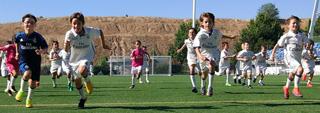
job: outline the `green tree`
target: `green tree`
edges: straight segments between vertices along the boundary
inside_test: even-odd
[[[240,46],[242,42],[248,42],[250,46],[250,50],[254,51],[256,52],[260,50],[260,46],[263,44],[268,46],[268,48],[274,47],[273,46],[282,34],[283,33],[283,29],[281,28],[280,23],[278,16],[278,10],[273,4],[267,3],[269,4],[262,5],[262,7],[260,8],[255,20],[250,20],[249,24],[248,24],[247,28],[243,29],[240,34],[241,37],[239,42],[236,43],[236,50],[238,51],[242,50]]]

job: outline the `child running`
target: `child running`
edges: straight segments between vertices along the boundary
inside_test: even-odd
[[[135,48],[131,53],[130,55],[132,63],[131,62],[132,66],[131,73],[132,75],[131,80],[131,84],[130,89],[133,89],[135,86],[135,79],[140,79],[142,73],[143,57],[145,53],[144,49],[143,51],[141,47],[141,42],[140,40],[136,40],[135,43]]]
[[[300,22],[301,22],[300,18],[299,18],[295,16],[291,16],[291,17],[287,19],[287,22],[289,30],[288,32],[281,36],[277,43],[274,47],[272,51],[271,58],[270,60],[274,60],[275,53],[278,47],[285,47],[285,63],[289,69],[289,75],[287,79],[286,84],[283,88],[284,98],[287,99],[289,98],[289,88],[290,84],[294,79],[294,87],[292,92],[294,96],[299,97],[303,97],[303,96],[300,91],[299,86],[300,79],[302,74],[303,74],[303,69],[301,63],[302,52],[304,44],[307,42],[307,38],[305,34],[301,32],[300,31]]]
[[[189,70],[189,73],[192,86],[192,90],[190,90],[194,93],[197,93],[198,91],[196,85],[195,74],[197,62],[197,57],[195,51],[193,47],[194,39],[197,33],[196,29],[192,28],[191,27],[188,31],[188,40],[187,38],[184,42],[184,44],[179,50],[178,48],[177,53],[180,53],[186,46],[187,50],[187,58]]]
[[[307,87],[310,88],[313,86],[311,81],[312,81],[313,78],[315,65],[315,61],[314,61],[317,56],[315,54],[316,51],[313,49],[314,43],[314,41],[310,39],[309,39],[305,46],[305,48],[302,52],[302,64],[304,71],[303,75],[302,76],[302,80],[304,80],[305,81],[307,77],[307,74],[309,74],[309,78],[307,82]]]
[[[87,94],[91,94],[93,90],[93,86],[88,76],[89,74],[89,68],[90,62],[92,62],[94,58],[94,51],[92,43],[93,39],[98,37],[100,36],[102,46],[105,50],[110,48],[105,44],[104,39],[104,35],[102,31],[102,30],[96,28],[88,27],[84,27],[85,21],[83,14],[79,12],[78,12],[71,14],[69,21],[71,25],[71,29],[70,30],[66,32],[65,41],[65,45],[64,49],[66,53],[70,52],[70,58],[69,63],[72,68],[72,74],[74,75],[74,79],[77,90],[78,89],[80,96],[80,100],[78,104],[78,108],[80,109],[84,109],[87,98],[84,93],[83,89],[83,85],[82,78],[84,79],[84,84],[86,88]]]
[[[226,74],[226,81],[225,86],[233,86],[230,83],[229,77],[230,75],[230,59],[235,57],[235,55],[231,55],[228,49],[229,49],[229,45],[228,42],[223,42],[222,44],[223,50],[221,51],[219,65],[219,70],[218,74]]]
[[[142,65],[144,72],[145,70],[145,79],[146,83],[150,83],[149,78],[149,68],[151,64],[151,58],[148,52],[147,51],[147,47],[146,46],[142,46],[142,49],[145,53],[143,57],[144,57],[143,60],[144,58],[143,67]],[[139,83],[143,83],[142,78],[143,77],[140,77],[139,82]]]
[[[15,54],[16,59],[19,59],[19,66],[20,70],[23,75],[21,80],[20,89],[16,95],[15,99],[20,102],[22,99],[24,95],[25,85],[26,87],[25,82],[28,82],[29,84],[26,102],[26,107],[31,109],[32,105],[32,90],[33,90],[40,85],[40,80],[41,58],[41,54],[47,54],[47,50],[48,46],[46,41],[41,34],[35,32],[35,30],[37,19],[34,15],[30,14],[27,14],[22,17],[22,21],[24,29],[24,32],[19,32],[16,34],[15,41],[16,47],[18,52]]]
[[[265,85],[263,81],[267,67],[267,63],[266,60],[270,57],[267,54],[267,49],[265,45],[261,45],[261,51],[259,53],[255,54],[256,58],[256,62],[255,66],[256,70],[256,76],[254,76],[253,81],[253,83],[255,83],[257,79],[257,77],[261,76],[260,77],[260,79],[258,83],[260,86],[264,86]]]
[[[244,77],[244,80],[247,80],[247,84],[248,88],[252,88],[251,82],[252,72],[252,60],[255,59],[254,53],[253,52],[249,50],[249,43],[247,42],[242,43],[244,44],[244,49],[242,51],[241,50],[237,56],[237,60],[241,61],[240,62],[240,68],[242,72],[242,77]]]
[[[51,64],[50,71],[52,76],[52,80],[53,88],[56,88],[57,87],[56,80],[58,77],[59,79],[62,74],[62,59],[59,55],[59,54],[61,51],[61,49],[59,47],[59,42],[57,41],[52,41],[52,49],[49,54],[49,58],[51,62]]]

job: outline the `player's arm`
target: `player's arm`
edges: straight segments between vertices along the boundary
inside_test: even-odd
[[[248,59],[245,58],[242,54],[242,52],[240,52],[237,56],[236,58],[237,60],[246,62]]]
[[[176,50],[178,51],[175,52],[180,53],[186,46],[185,42],[182,47]]]
[[[270,56],[270,60],[273,61],[274,61],[275,54],[277,49],[280,47],[277,43],[272,50],[272,52]]]
[[[202,55],[200,51],[200,47],[196,47],[194,48],[198,58],[203,61],[208,60],[205,56]]]
[[[15,59],[18,60],[19,58],[19,44],[18,43],[14,43],[15,45],[16,52]]]
[[[100,34],[101,44],[104,49],[112,50],[111,49],[111,48],[105,44],[104,35],[104,34],[102,30],[100,30]]]

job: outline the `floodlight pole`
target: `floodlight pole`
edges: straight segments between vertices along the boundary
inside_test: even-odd
[[[317,19],[318,13],[317,15],[318,5],[319,0],[315,0],[314,7],[313,11],[310,25],[309,29],[308,36],[309,39],[313,39],[313,35],[315,23]]]
[[[192,28],[195,28],[195,17],[196,9],[195,11],[196,7],[196,0],[191,0],[193,1],[192,14]]]

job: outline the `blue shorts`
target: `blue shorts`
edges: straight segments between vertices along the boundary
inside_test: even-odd
[[[20,61],[19,66],[20,72],[23,74],[25,71],[30,70],[31,72],[31,79],[34,81],[40,81],[40,75],[41,65],[40,67],[41,63],[41,59],[39,63],[39,61],[26,62],[22,62],[22,64]]]

